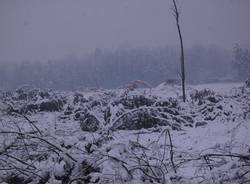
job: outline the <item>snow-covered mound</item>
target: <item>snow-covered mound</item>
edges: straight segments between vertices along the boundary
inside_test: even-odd
[[[67,92],[47,90],[22,88],[11,92],[0,92],[0,183],[88,183],[239,183],[246,183],[250,181],[250,138],[249,134],[250,124],[250,87],[246,84],[236,84],[197,86],[188,86],[188,100],[185,104],[181,100],[181,90],[179,86],[164,83],[155,88],[131,90],[123,89],[116,90],[82,91]]]

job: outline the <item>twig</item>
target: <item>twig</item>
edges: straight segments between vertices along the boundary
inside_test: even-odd
[[[25,115],[15,111],[15,113],[19,114],[21,116],[25,119],[30,123],[31,127],[33,126],[40,135],[42,135],[41,131],[39,129],[34,123],[33,121],[32,121],[26,116]]]
[[[167,130],[170,143],[170,157],[171,163],[175,173],[176,173],[176,169],[173,158],[173,146],[171,137],[170,132],[167,128]]]
[[[23,117],[25,119],[30,123],[32,129],[35,130],[32,128],[35,128],[40,135],[42,135],[41,131],[39,129],[34,123],[34,122],[31,121],[28,117],[14,109],[10,104],[6,104],[10,107],[11,111],[12,112],[18,115]]]
[[[67,153],[65,153],[62,149],[46,140],[40,137],[29,135],[27,135],[23,133],[12,131],[2,131],[1,133],[0,131],[0,135],[2,133],[10,133],[17,134],[21,136],[26,136],[28,138],[32,138],[37,139],[41,141],[46,143],[54,148],[59,151],[63,153],[72,160],[72,161],[77,162],[77,160]],[[0,153],[1,155],[1,151]]]
[[[213,169],[210,163],[207,155],[204,155],[203,157],[210,170],[212,170]]]
[[[241,158],[239,159],[250,161],[250,155],[246,155],[236,154],[221,154],[211,153],[209,154],[203,155],[204,158],[204,156],[209,157],[228,157]]]
[[[163,162],[165,158],[166,148],[167,134],[167,132],[165,132],[164,146],[163,154],[161,162],[161,165],[163,165]]]
[[[20,159],[8,154],[3,153],[5,154],[2,155],[6,155],[6,156],[11,158],[29,167],[33,167],[31,168],[36,169],[36,167],[25,162],[21,160]]]

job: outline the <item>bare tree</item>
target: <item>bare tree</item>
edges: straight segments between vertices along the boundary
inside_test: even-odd
[[[176,24],[178,31],[179,38],[180,42],[181,50],[181,59],[180,57],[181,63],[181,75],[182,87],[183,99],[184,103],[186,101],[185,86],[185,71],[184,58],[184,54],[183,41],[181,32],[179,22],[179,18],[180,12],[178,7],[177,6],[176,0],[172,0],[173,4],[173,14],[175,18],[176,22]]]

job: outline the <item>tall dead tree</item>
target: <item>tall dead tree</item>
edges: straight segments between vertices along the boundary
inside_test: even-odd
[[[181,73],[182,89],[183,100],[184,102],[186,101],[185,84],[185,69],[184,56],[184,52],[183,41],[181,32],[179,22],[179,18],[180,12],[178,7],[177,6],[176,0],[172,0],[173,2],[173,14],[175,18],[176,22],[176,24],[178,31],[179,38],[180,42],[181,50],[181,55],[180,59],[181,63]]]

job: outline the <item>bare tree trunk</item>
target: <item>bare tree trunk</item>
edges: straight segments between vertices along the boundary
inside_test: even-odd
[[[181,47],[181,59],[180,57],[181,63],[181,73],[182,87],[182,91],[183,99],[184,103],[186,101],[185,84],[185,71],[184,54],[183,41],[181,32],[179,22],[179,12],[176,2],[176,0],[173,0],[173,6],[174,4],[173,10],[174,16],[176,20],[176,24],[178,31],[179,38]]]

